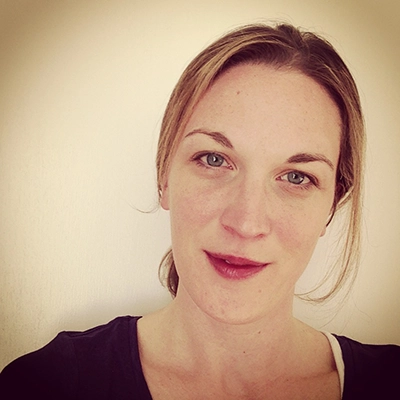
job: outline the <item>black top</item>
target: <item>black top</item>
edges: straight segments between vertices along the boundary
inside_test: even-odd
[[[137,321],[140,317],[126,317],[118,318],[105,325],[99,326],[84,332],[63,332],[42,349],[21,357],[9,364],[0,375],[0,398],[5,400],[12,399],[85,399],[152,400],[144,377],[140,362],[137,335]],[[342,336],[336,336],[341,346],[345,367],[345,378],[343,400],[364,399],[400,399],[400,347],[393,345],[365,345]]]
[[[343,400],[364,399],[388,400],[386,399],[400,400],[400,346],[392,345],[379,345],[363,344],[346,337],[335,335],[339,342],[342,352],[345,369]]]

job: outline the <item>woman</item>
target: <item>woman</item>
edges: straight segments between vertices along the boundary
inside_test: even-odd
[[[12,362],[1,374],[1,391],[11,398],[36,397],[40,398],[193,399],[329,399],[388,398],[393,395],[400,362],[400,347],[363,345],[349,339],[319,332],[295,319],[291,312],[295,283],[307,265],[317,242],[338,209],[345,205],[350,209],[346,246],[337,283],[325,297],[332,295],[343,285],[357,259],[364,145],[363,119],[357,90],[350,73],[331,45],[314,34],[300,31],[289,25],[276,26],[252,25],[230,32],[203,51],[185,70],[172,95],[163,120],[157,158],[158,186],[161,206],[171,214],[172,249],[162,260],[167,283],[174,299],[166,308],[142,318],[124,317],[83,333],[76,332],[62,333],[45,348]]]

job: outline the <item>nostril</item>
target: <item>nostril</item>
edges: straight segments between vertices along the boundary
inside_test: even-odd
[[[228,210],[227,208],[221,217],[221,223],[224,229],[231,234],[247,239],[254,238],[259,238],[264,236],[268,234],[270,230],[270,224],[267,217],[265,215],[263,216],[258,213],[252,215],[246,212],[240,212],[236,213],[233,209]]]
[[[272,206],[273,200],[267,191],[265,181],[258,176],[251,177],[248,172],[241,175],[236,184],[232,186],[230,195],[227,199],[220,216],[220,222],[225,230],[231,234],[245,239],[262,237],[268,234],[270,230],[270,214],[271,208],[266,205]]]

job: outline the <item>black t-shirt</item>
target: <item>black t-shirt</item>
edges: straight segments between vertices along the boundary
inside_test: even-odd
[[[144,377],[140,362],[137,335],[137,321],[140,317],[118,317],[106,325],[99,326],[84,332],[63,332],[42,349],[18,358],[6,367],[0,375],[0,398],[5,400],[14,399],[55,399],[59,400],[74,399],[78,400],[85,399],[152,400]],[[345,366],[345,378],[343,400],[366,399],[400,399],[400,347],[392,345],[365,345],[342,336],[336,336],[341,347]]]
[[[335,335],[339,342],[342,352],[343,359],[345,367],[344,388],[342,400],[365,399],[388,400],[386,399],[400,400],[400,346],[390,345],[381,345],[363,344],[346,337]]]

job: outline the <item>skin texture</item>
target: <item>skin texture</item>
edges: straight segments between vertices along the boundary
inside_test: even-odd
[[[164,309],[144,317],[138,323],[139,345],[143,370],[153,398],[188,399],[340,399],[337,372],[330,347],[324,335],[292,317],[292,306],[295,284],[308,263],[319,237],[324,234],[334,198],[336,170],[339,156],[341,125],[337,107],[326,92],[316,82],[297,71],[285,69],[277,70],[265,65],[239,65],[220,76],[197,105],[182,135],[163,186],[161,204],[163,208],[170,211],[173,253],[180,280],[176,298]]]
[[[184,296],[214,318],[240,324],[259,318],[273,308],[291,302],[295,284],[308,262],[318,239],[324,232],[333,200],[340,141],[340,119],[336,106],[322,88],[312,80],[297,72],[277,71],[268,67],[247,65],[234,68],[223,75],[199,103],[186,128],[182,139],[174,156],[162,196],[162,207],[170,210],[174,258],[180,278],[178,296]],[[234,282],[220,277],[210,266],[204,251],[245,258],[268,264],[267,268],[249,279]],[[287,162],[290,158],[300,154],[323,155],[333,165],[320,161],[303,163]],[[307,177],[302,185],[290,184],[287,173],[297,171],[313,176],[318,182],[309,182]],[[224,157],[221,167],[208,166],[206,155],[196,159],[203,152],[215,153]],[[228,140],[220,144],[221,138],[202,133],[219,132]]]

